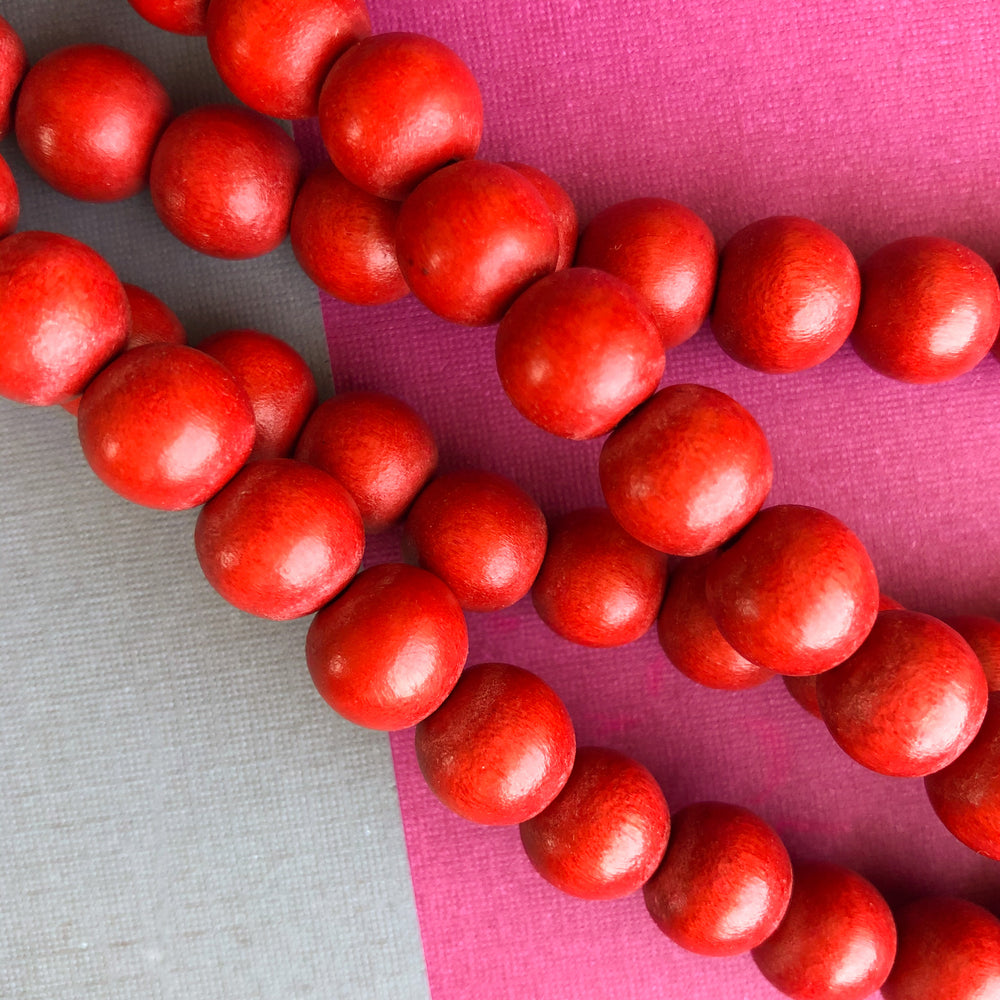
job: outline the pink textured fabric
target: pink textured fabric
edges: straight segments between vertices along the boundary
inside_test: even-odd
[[[1000,256],[1000,55],[992,6],[973,0],[804,3],[800,0],[682,0],[677,3],[465,0],[371,0],[375,29],[423,31],[448,43],[466,59],[481,82],[487,113],[482,157],[535,163],[566,186],[585,220],[614,201],[641,195],[669,196],[703,215],[721,242],[751,220],[773,214],[805,214],[838,232],[861,259],[883,243],[906,235],[937,234],[962,241],[993,262]],[[958,894],[995,908],[1000,904],[1000,868],[958,845],[936,821],[919,782],[881,778],[848,761],[817,721],[800,709],[777,681],[751,693],[727,694],[698,689],[670,667],[652,634],[620,651],[584,651],[548,633],[526,601],[505,613],[471,617],[471,661],[506,660],[536,671],[554,685],[572,711],[581,743],[602,743],[638,757],[658,776],[673,809],[702,798],[740,802],[774,823],[794,855],[853,865],[895,900],[930,891]],[[1000,370],[994,357],[952,384],[917,388],[895,384],[867,370],[848,347],[814,371],[777,378],[750,373],[725,357],[706,330],[668,356],[665,382],[693,381],[719,387],[750,407],[769,435],[777,465],[772,501],[820,505],[845,520],[871,549],[885,591],[915,610],[1000,615]],[[535,875],[521,852],[516,829],[479,829],[450,815],[424,788],[413,758],[412,733],[393,738],[400,797],[434,1000],[684,997],[693,1000],[777,998],[747,957],[712,961],[687,954],[658,933],[637,896],[603,905],[565,898]],[[337,386],[392,391],[416,406],[438,434],[444,468],[480,467],[506,473],[532,492],[549,515],[600,501],[596,467],[599,444],[559,441],[528,425],[504,399],[493,364],[493,330],[449,327],[410,299],[376,311],[323,302]],[[391,538],[376,542],[374,559],[397,555]]]

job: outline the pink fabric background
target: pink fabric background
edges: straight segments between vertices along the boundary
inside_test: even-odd
[[[805,214],[835,229],[860,257],[903,235],[937,234],[963,241],[995,263],[999,256],[1000,50],[992,5],[972,0],[804,3],[800,0],[696,0],[587,4],[580,0],[372,1],[376,30],[416,30],[446,41],[466,59],[482,84],[488,119],[482,157],[525,160],[550,172],[574,197],[584,221],[615,200],[653,194],[674,198],[704,216],[721,243],[745,223],[772,214]],[[659,777],[673,809],[702,798],[741,802],[774,823],[796,857],[821,857],[856,867],[895,901],[928,892],[960,893],[996,909],[1000,904],[1000,869],[951,840],[926,803],[921,782],[879,778],[849,761],[776,680],[755,692],[730,695],[699,689],[673,670],[651,635],[621,651],[586,651],[550,635],[526,601],[504,613],[471,618],[472,661],[507,660],[533,669],[553,684],[572,710],[580,743],[603,743],[638,757]],[[777,463],[773,501],[820,505],[847,521],[871,549],[886,592],[919,611],[999,614],[1000,368],[992,356],[971,374],[945,386],[916,388],[894,384],[867,370],[848,347],[817,370],[786,377],[757,376],[725,358],[706,330],[669,355],[665,382],[696,381],[722,388],[748,406],[768,432]],[[434,1000],[469,998],[776,998],[748,957],[710,961],[682,952],[652,927],[639,896],[597,905],[563,897],[536,876],[521,852],[516,829],[478,829],[452,816],[425,790],[414,762],[411,732],[393,738],[399,791]],[[548,515],[600,501],[595,468],[600,445],[559,441],[528,425],[505,401],[492,362],[493,330],[454,327],[433,318],[413,300],[370,312],[326,300],[324,306],[334,376],[340,388],[372,388],[399,394],[426,415],[440,439],[444,468],[482,467],[507,474],[534,494]],[[399,557],[396,538],[374,543],[368,561]]]

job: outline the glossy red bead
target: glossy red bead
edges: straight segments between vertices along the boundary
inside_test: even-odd
[[[892,776],[917,777],[933,773],[951,763],[972,742],[986,713],[988,691],[983,670],[968,644],[952,629],[929,615],[904,610],[881,612],[865,642],[844,664],[817,679],[817,696],[824,721],[837,743],[855,760],[874,771]]]
[[[5,159],[0,155],[0,239],[15,231],[18,224],[20,213],[20,200],[18,186]]]
[[[457,162],[431,175],[414,190],[402,205],[397,224],[396,255],[404,279],[417,298],[434,313],[453,322],[476,326],[497,323],[520,292],[556,267],[559,251],[559,236],[553,214],[535,185],[516,170],[498,163],[474,160]]]
[[[715,299],[711,314],[711,328],[723,350],[742,365],[768,373],[786,373],[810,368],[832,356],[848,338],[858,312],[860,292],[859,269],[849,249],[836,235],[815,222],[802,218],[779,216],[754,222],[734,235],[722,250]]]
[[[658,927],[677,944],[696,953],[712,957],[737,955],[760,945],[775,930],[785,914],[792,889],[792,868],[788,853],[776,832],[764,821],[746,808],[717,802],[705,802],[687,806],[672,816],[670,837],[664,861],[643,889],[647,909]]]
[[[669,350],[690,338],[701,326],[707,317],[715,286],[718,257],[714,237],[704,222],[686,207],[662,198],[637,198],[605,208],[592,219],[581,236],[576,261],[578,265],[598,268],[619,277],[635,289],[648,305],[658,328],[664,349]]]
[[[249,456],[254,441],[254,417],[248,398],[231,374],[218,362],[192,347],[169,344],[150,344],[122,354],[90,383],[80,403],[78,429],[84,454],[93,471],[110,488],[130,501],[158,509],[174,510],[190,508],[205,502],[232,478]]]
[[[417,497],[405,522],[406,542],[422,566],[446,581],[465,610],[485,612],[498,610],[512,605],[528,593],[538,573],[545,554],[547,535],[546,519],[535,502],[523,489],[504,477],[483,471],[460,471],[443,474],[430,482]]]
[[[131,324],[125,346],[126,350],[152,343],[167,343],[182,344],[186,343],[186,332],[177,315],[160,299],[148,291],[134,284],[124,283],[124,287],[131,311]]]
[[[223,81],[243,103],[255,110],[275,118],[298,119],[313,117],[318,113],[320,90],[332,65],[350,46],[371,33],[371,23],[364,0],[213,0],[207,12],[206,31],[210,56]]]
[[[277,458],[289,455],[306,420],[316,405],[317,387],[313,374],[299,353],[283,341],[272,335],[252,329],[238,329],[217,332],[200,342],[198,348],[225,365],[246,393],[254,412],[256,431],[251,459]]]
[[[175,119],[165,131],[154,153],[149,180],[154,208],[167,229],[188,246],[211,256],[229,259],[253,258],[275,249],[285,237],[299,180],[301,161],[296,144],[276,123],[243,108],[219,105],[196,108]]]
[[[502,663],[488,663],[467,668],[442,706],[416,727],[416,755],[422,774],[433,792],[450,810],[473,822],[491,825],[517,824],[534,816],[551,803],[564,786],[572,770],[575,753],[575,737],[572,722],[563,703],[549,685],[528,670]]]
[[[309,174],[297,195],[290,222],[291,246],[300,265],[311,280],[326,292],[344,301],[359,305],[377,305],[397,300],[409,292],[396,259],[395,245],[399,203],[371,195],[347,181],[332,166],[326,165]]]
[[[108,264],[92,249],[66,235],[26,230],[0,241],[0,327],[3,331],[3,350],[0,356],[0,395],[19,402],[40,405],[62,402],[77,394],[124,345],[129,323],[129,307],[123,286]]]
[[[710,610],[725,638],[748,660],[783,674],[804,675],[820,673],[847,659],[865,640],[878,614],[879,588],[873,564],[860,539],[835,517],[815,508],[783,504],[761,512],[731,546],[722,552],[707,572],[706,589]]]
[[[85,201],[108,202],[130,197],[146,186],[155,145],[171,117],[171,102],[163,85],[142,62],[125,52],[105,45],[85,44],[60,48],[38,60],[25,77],[18,97],[15,121],[16,138],[28,164],[48,183],[63,194]]]
[[[424,420],[402,400],[380,393],[358,391],[339,394],[323,403],[313,412],[300,436],[295,453],[297,459],[319,467],[333,476],[348,490],[357,505],[367,532],[380,532],[401,519],[437,467],[438,450],[431,431]]]
[[[663,856],[671,823],[666,802],[657,781],[643,765],[615,751],[596,747],[583,747],[578,749],[571,777],[555,800],[537,816],[521,824],[521,840],[528,858],[542,877],[564,892],[583,899],[612,899],[626,896],[641,887],[655,871]]]
[[[831,863],[794,864],[791,900],[784,918],[775,932],[752,952],[754,961],[767,980],[793,1000],[861,1000],[876,992],[889,974],[896,949],[896,929],[889,906],[872,884],[855,872]]]
[[[861,267],[863,293],[861,307],[851,338],[855,351],[870,367],[887,376],[910,383],[926,383],[950,380],[972,369],[986,356],[1000,332],[1000,288],[990,265],[970,249],[952,241],[936,237],[916,237],[898,240],[876,251]]]
[[[667,579],[667,557],[637,541],[621,528],[606,508],[587,508],[564,515],[552,523],[543,564],[532,588],[533,603],[541,619],[560,636],[582,645],[594,647],[612,647],[631,642],[643,635],[653,623],[662,602]]]
[[[127,0],[133,9],[143,18],[163,30],[178,34],[196,36],[206,34],[206,19],[209,0]]]
[[[958,632],[967,641],[979,660],[986,676],[988,687],[991,692],[1000,690],[1000,621],[984,616],[957,616],[945,619],[945,623]]]
[[[763,431],[746,409],[721,391],[698,385],[674,385],[663,388],[622,422],[605,442],[600,457],[600,480],[605,499],[616,519],[630,534],[651,547],[675,555],[698,556],[718,546],[746,524],[760,508],[770,490],[773,472],[770,451]]]
[[[0,140],[8,133],[12,124],[15,92],[28,69],[28,61],[23,42],[7,20],[0,16]]]
[[[496,337],[496,364],[503,388],[515,407],[532,423],[558,436],[578,440],[596,437],[609,431],[655,390],[663,371],[664,358],[656,329],[648,312],[638,296],[619,279],[590,268],[569,268],[544,277],[519,296],[501,320]]]
[[[576,252],[579,229],[578,217],[575,206],[565,189],[545,172],[531,165],[505,160],[502,164],[512,168],[532,182],[546,201],[556,221],[559,249],[555,269],[560,270],[571,265]]]
[[[462,610],[447,585],[432,574],[416,567],[397,564],[383,564],[364,570],[343,594],[316,615],[307,635],[306,656],[310,674],[321,696],[335,711],[352,722],[373,729],[394,731],[416,725],[440,706],[456,684],[468,653],[468,634]]]

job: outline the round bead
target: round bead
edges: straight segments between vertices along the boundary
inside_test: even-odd
[[[804,675],[820,673],[846,660],[865,640],[878,614],[879,590],[873,563],[859,539],[838,518],[816,508],[782,504],[760,512],[730,548],[723,551],[707,571],[706,590],[710,610],[724,637],[748,660],[783,674]]]
[[[467,668],[446,701],[416,728],[416,755],[422,774],[433,792],[450,810],[473,822],[492,825],[516,824],[531,818],[549,805],[565,784],[573,767],[576,736],[567,710],[552,688],[531,672],[503,663],[490,663]]]
[[[817,678],[817,696],[824,721],[837,743],[855,760],[878,773],[904,777],[920,777],[941,769],[957,758],[977,734],[986,712],[988,691],[983,670],[968,644],[953,630],[932,616],[904,610],[881,612],[869,635],[856,653],[836,669]]]
[[[0,240],[16,230],[20,214],[20,200],[18,187],[15,179],[5,159],[0,155]]]
[[[698,556],[718,546],[746,524],[758,510],[772,487],[772,460],[765,435],[750,413],[728,395],[700,385],[672,385],[661,390],[622,422],[604,444],[600,457],[600,481],[606,502],[619,523],[632,535],[649,546],[674,555]]]
[[[529,860],[542,877],[562,891],[583,899],[615,899],[639,889],[652,875],[663,857],[670,825],[666,801],[656,780],[643,765],[613,750],[593,747],[579,748],[570,778],[556,799],[537,816],[520,825],[521,840]]]
[[[528,594],[545,556],[547,529],[544,516],[532,498],[513,482],[501,476],[483,471],[461,471],[444,474],[431,481],[415,500],[405,523],[406,542],[422,566],[446,581],[464,609],[483,612],[506,608]]]
[[[786,911],[792,889],[792,865],[781,839],[767,823],[743,807],[714,802],[689,805],[673,815],[667,851],[661,866],[644,887],[645,902],[651,917],[667,936],[686,949],[705,956],[729,956],[743,953],[761,944],[776,929]]]
[[[187,339],[185,329],[176,315],[165,303],[148,291],[134,284],[124,283],[124,288],[131,311],[131,325],[125,344],[126,350],[152,343],[164,343],[185,344]]]
[[[560,636],[582,645],[594,647],[619,646],[639,638],[650,628],[662,603],[667,577],[667,560],[664,555],[636,541],[621,528],[606,508],[587,508],[561,516],[551,526],[544,561],[532,589],[533,604],[541,619]]]
[[[518,162],[506,161],[501,165],[510,167],[531,181],[547,203],[556,221],[559,248],[555,269],[560,270],[570,266],[576,252],[579,226],[577,213],[574,204],[565,189],[547,174],[538,168]]]
[[[351,392],[340,394],[324,402],[313,412],[300,436],[295,453],[297,459],[319,467],[333,476],[348,490],[357,505],[367,532],[380,532],[400,520],[437,467],[438,450],[430,429],[422,418],[405,403],[388,395],[370,392]]]
[[[778,216],[758,221],[737,232],[722,250],[715,300],[711,315],[711,328],[724,351],[744,366],[770,373],[794,372],[816,366],[836,352],[849,336],[859,308],[860,280],[857,264],[846,245],[833,233],[814,222],[802,218]]]
[[[208,500],[241,468],[254,444],[254,417],[248,398],[223,365],[192,347],[153,343],[122,354],[92,381],[80,402],[78,428],[84,455],[97,476],[114,491],[132,502],[159,509],[174,510],[192,508]]]
[[[22,403],[45,405],[66,401],[78,393],[124,345],[129,323],[129,308],[124,289],[109,265],[92,249],[70,237],[47,232],[27,231],[14,234],[0,241],[0,327],[3,331],[3,350],[0,356],[0,395]]]
[[[223,81],[242,102],[257,111],[275,118],[298,119],[313,117],[318,113],[320,89],[330,68],[338,57],[356,42],[370,34],[371,24],[364,0],[213,0],[207,14],[206,29],[210,56]]]
[[[14,103],[14,95],[26,72],[29,64],[24,46],[20,38],[6,19],[0,16],[0,139],[7,135],[12,123]]]
[[[923,383],[946,381],[969,371],[987,355],[1000,329],[1000,288],[989,264],[973,251],[953,241],[935,237],[915,237],[896,241],[876,251],[861,268],[863,292],[860,311],[850,341],[863,361],[878,372],[904,382]]]
[[[512,403],[529,421],[551,433],[574,440],[591,439],[607,432],[655,390],[664,369],[664,358],[657,331],[643,303],[625,283],[594,269],[571,268],[543,277],[518,297],[499,324],[496,341],[496,361],[501,383]]]
[[[110,202],[130,197],[146,186],[154,148],[171,115],[171,103],[166,91],[152,71],[129,54],[105,45],[84,44],[65,47],[48,54],[33,66],[24,79],[18,98],[15,121],[16,138],[28,164],[53,188],[75,199],[97,202]]]
[[[417,298],[434,313],[453,322],[476,326],[498,322],[520,291],[555,268],[560,248],[554,216],[536,186],[518,172],[501,164],[475,160],[455,163],[436,172],[422,182],[404,202],[398,218],[396,248],[398,262],[404,279]]]
[[[1000,622],[986,616],[957,616],[945,619],[946,623],[961,635],[967,641],[979,660],[986,676],[988,687],[991,692],[1000,690]]]
[[[867,880],[850,870],[833,864],[794,864],[792,895],[784,919],[769,939],[752,951],[754,961],[770,983],[794,1000],[862,1000],[876,991],[889,974],[896,948],[896,930],[890,909],[881,895]]]
[[[714,238],[705,223],[687,208],[663,198],[637,198],[608,207],[592,219],[581,236],[577,257],[577,265],[597,268],[615,275],[633,287],[648,305],[659,331],[663,348],[669,350],[690,338],[701,326],[707,317],[715,286],[718,257]]]
[[[150,185],[154,208],[167,229],[182,242],[200,252],[225,259],[245,259],[265,254],[279,245],[287,233],[292,206],[299,181],[300,155],[292,139],[274,122],[243,108],[218,105],[194,109],[174,120],[165,131],[152,158]]]
[[[195,546],[198,560],[210,585],[232,605],[251,614],[275,620],[290,620],[316,611],[346,586],[359,568],[364,548],[364,531],[354,503],[341,485],[321,470],[286,458],[251,462],[202,508],[195,528]]]
[[[395,731],[415,725],[439,707],[456,684],[468,653],[468,634],[462,610],[447,585],[423,569],[399,564],[382,564],[363,571],[342,595],[317,614],[307,635],[306,657],[310,674],[321,696],[336,711],[351,722],[373,729]]]
[[[250,329],[219,331],[199,343],[199,349],[222,363],[231,373],[247,395],[254,412],[256,431],[251,459],[277,458],[290,454],[306,420],[316,404],[317,388],[314,376],[300,354],[282,340],[267,333]]]
[[[138,14],[153,25],[169,32],[191,36],[204,35],[207,29],[206,20],[209,0],[127,0]]]

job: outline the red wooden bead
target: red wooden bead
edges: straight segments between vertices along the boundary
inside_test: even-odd
[[[773,672],[750,662],[738,653],[722,636],[709,610],[705,590],[706,573],[716,555],[710,554],[681,562],[674,570],[658,620],[658,637],[666,656],[679,671],[692,680],[706,687],[723,690],[741,690],[757,686],[774,676]]]
[[[0,155],[0,238],[5,237],[16,230],[20,214],[20,202],[18,186],[5,159]]]
[[[131,325],[126,341],[125,350],[151,343],[164,343],[185,344],[187,339],[185,329],[174,312],[161,300],[148,291],[134,284],[124,283],[124,287],[131,311]]]
[[[1000,690],[1000,622],[986,616],[957,616],[945,619],[946,624],[953,628],[967,641],[979,660],[986,676],[988,687],[991,692]]]
[[[108,202],[130,197],[146,186],[154,148],[172,113],[169,95],[152,71],[130,54],[105,45],[84,44],[65,47],[48,54],[33,66],[24,79],[17,102],[15,129],[19,146],[30,166],[50,185],[65,195],[85,201]]]
[[[590,647],[611,647],[631,642],[643,635],[651,626],[662,602],[667,576],[667,560],[665,556],[635,540],[620,527],[606,508],[587,508],[561,516],[551,526],[544,561],[532,589],[532,599],[539,616],[555,632],[568,640]]]
[[[884,1000],[991,1000],[1000,995],[1000,921],[986,909],[964,899],[940,897],[918,899],[899,909],[897,919],[899,939],[896,959],[891,973],[881,989]]]
[[[606,208],[591,220],[581,236],[576,264],[601,269],[617,276],[633,287],[648,304],[659,331],[664,349],[669,350],[690,338],[706,320],[713,295],[717,268],[717,252],[714,238],[705,223],[687,208],[663,198],[637,198]]]
[[[578,441],[607,433],[635,407],[653,393],[663,372],[664,358],[657,331],[645,306],[634,292],[620,280],[594,269],[571,268],[543,277],[518,297],[500,323],[496,340],[496,361],[501,383],[512,403],[528,420],[551,433]]]
[[[323,142],[335,166],[348,180],[367,191],[384,198],[402,199],[425,177],[451,161],[472,158],[480,145],[484,113],[478,85],[467,66],[453,51],[437,40],[418,34],[395,32],[367,37],[338,59],[325,80],[319,99],[319,125]]]
[[[850,340],[861,359],[878,372],[906,382],[925,383],[945,381],[969,371],[987,355],[1000,329],[1000,288],[989,264],[973,251],[953,241],[935,237],[915,237],[896,241],[876,251],[861,268],[863,293],[860,312]]]
[[[307,177],[295,201],[290,224],[291,246],[300,265],[311,280],[326,292],[344,301],[359,305],[377,305],[397,300],[409,292],[397,262],[395,245],[399,203],[380,198],[363,191],[343,178],[332,166],[326,165],[317,169]]]
[[[306,420],[316,404],[317,388],[314,376],[300,354],[282,340],[267,333],[250,329],[219,331],[199,343],[199,349],[222,363],[229,370],[246,393],[254,412],[256,433],[251,459],[275,458],[289,455]]]
[[[452,164],[426,178],[403,203],[398,220],[396,245],[397,257],[404,279],[417,298],[434,313],[457,324],[483,325],[497,322],[519,293],[532,283],[555,268],[559,247],[555,218],[536,186],[521,174],[502,164],[473,160]]]
[[[874,771],[892,776],[919,777],[938,771],[953,761],[970,743],[981,726],[986,711],[988,691],[983,670],[968,644],[952,629],[929,615],[904,610],[881,612],[869,636],[853,656],[836,669],[817,678],[817,695],[823,718],[837,743],[855,760]]]
[[[0,327],[3,331],[3,350],[0,356],[0,395],[22,403],[45,405],[65,401],[77,394],[124,345],[129,323],[129,307],[123,287],[109,265],[92,249],[70,237],[52,233],[27,231],[10,235],[0,243]]]
[[[364,550],[364,531],[355,505],[341,485],[319,469],[283,457],[251,462],[202,508],[195,528],[195,545],[199,563],[209,583],[231,604],[248,613],[275,620],[289,620],[317,611],[344,588],[358,570]]]
[[[731,547],[722,552],[709,569],[705,585],[710,609],[724,637],[747,659],[780,673],[796,675],[818,674],[849,658],[867,637],[878,612],[879,592],[874,567],[862,543],[842,522],[822,510],[794,505],[780,505],[761,512]]]
[[[405,403],[388,395],[370,392],[351,392],[340,394],[324,402],[313,412],[300,436],[295,453],[297,459],[319,467],[333,476],[347,489],[356,502],[367,532],[380,532],[400,520],[437,467],[438,450],[430,429],[422,418]]]
[[[28,59],[23,43],[8,21],[0,15],[0,140],[9,132],[12,122],[15,92],[28,69]]]
[[[651,917],[665,934],[685,949],[707,956],[729,956],[743,953],[761,944],[775,930],[785,914],[792,889],[792,868],[788,853],[776,832],[754,813],[741,807],[717,802],[706,802],[689,805],[673,815],[667,851],[661,866],[644,887],[645,902]]]
[[[555,269],[560,271],[572,263],[576,251],[579,227],[576,209],[570,197],[563,187],[543,171],[530,165],[511,161],[504,161],[502,165],[512,168],[532,182],[545,200],[553,214],[557,228],[559,249]]]
[[[204,35],[206,31],[206,19],[209,0],[127,0],[138,14],[153,25],[170,32],[186,35]]]
[[[752,951],[754,961],[768,981],[794,1000],[862,1000],[876,991],[888,976],[896,949],[896,930],[891,911],[880,893],[863,877],[848,869],[829,864],[794,864],[791,900],[783,921],[769,939]]]
[[[254,416],[249,401],[231,374],[218,362],[192,347],[169,344],[150,344],[122,354],[90,383],[80,403],[78,429],[85,457],[98,477],[113,490],[133,502],[158,509],[175,510],[197,506],[212,497],[242,466],[253,447]]]
[[[572,723],[564,704],[548,684],[522,668],[501,663],[489,663],[467,668],[446,701],[416,728],[416,753],[420,769],[431,790],[446,806],[464,818],[479,823],[493,825],[517,824],[534,816],[551,803],[564,786],[572,770],[575,753],[575,737]]]
[[[164,133],[153,156],[150,185],[154,208],[167,229],[185,244],[207,255],[229,259],[245,259],[265,254],[279,245],[286,235],[299,178],[301,158],[294,142],[277,124],[247,109],[219,105],[197,108],[175,119]]]
[[[365,0],[213,0],[207,14],[206,28],[209,53],[223,81],[242,102],[257,111],[276,118],[297,119],[313,117],[318,113],[320,89],[334,61],[353,44],[370,34],[371,24]]]
[[[499,475],[481,471],[460,471],[443,474],[430,482],[415,500],[405,523],[406,541],[423,567],[445,580],[465,610],[494,611],[510,606],[527,594],[537,575],[545,554],[547,531],[546,520],[534,500],[516,484]]]
[[[393,731],[413,726],[437,709],[456,685],[468,652],[468,634],[461,608],[446,584],[420,568],[396,564],[383,564],[364,570],[342,595],[317,614],[308,632],[306,654],[310,674],[321,696],[336,711],[353,723],[375,729]]]
[[[537,816],[520,825],[521,839],[528,858],[542,877],[564,892],[583,899],[615,899],[629,894],[641,887],[655,871],[663,856],[671,821],[662,791],[651,773],[639,763],[615,751],[596,747],[579,747],[571,776],[557,798]]]
[[[859,307],[860,283],[858,267],[849,249],[835,234],[816,223],[802,218],[778,216],[758,221],[737,232],[722,251],[714,306],[711,315],[711,327],[723,350],[741,364],[768,373],[794,372],[812,367],[832,356],[849,336]]]
[[[606,502],[619,523],[632,535],[652,547],[671,554],[693,556],[715,548],[746,524],[765,500],[772,482],[772,461],[767,441],[758,423],[740,404],[720,391],[699,385],[675,385],[664,388],[622,422],[604,444],[600,458],[600,480]]]

